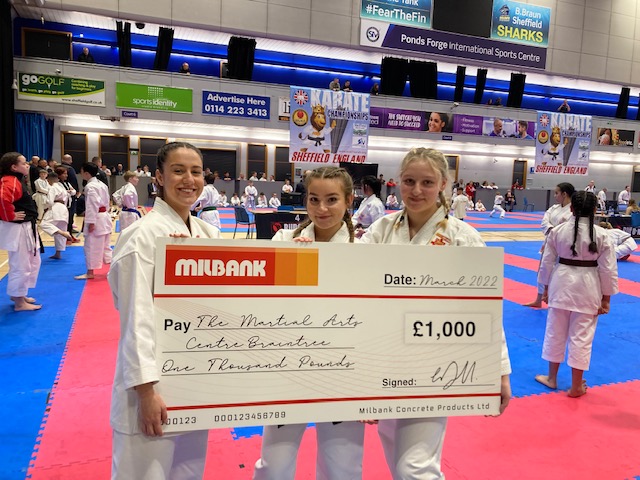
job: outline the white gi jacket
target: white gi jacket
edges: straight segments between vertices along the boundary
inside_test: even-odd
[[[134,185],[128,182],[123,187],[121,192],[122,198],[122,207],[134,210],[137,210],[138,204],[138,196],[137,191]],[[121,231],[128,227],[141,217],[136,213],[122,210],[119,215],[120,223],[120,231]]]
[[[453,201],[451,207],[453,211],[455,217],[459,219],[464,219],[466,216],[466,210],[469,202],[469,198],[463,194],[461,195],[457,195]]]
[[[87,183],[84,188],[85,202],[85,216],[83,234],[95,235],[95,236],[111,234],[112,228],[112,221],[109,213],[110,199],[109,188],[96,177],[92,177]],[[95,224],[94,232],[89,233],[88,229],[89,224]],[[101,207],[105,210],[100,212]]]
[[[155,331],[153,297],[153,287],[155,266],[156,238],[176,233],[182,233],[192,237],[211,238],[220,238],[219,230],[193,216],[189,217],[191,232],[178,214],[161,199],[157,198],[152,211],[121,233],[116,244],[108,278],[116,307],[120,314],[120,336],[112,395],[111,412],[111,425],[113,429],[126,434],[140,433],[138,422],[138,398],[133,386],[160,381],[159,370],[155,357]]]
[[[43,221],[57,221],[66,223],[68,222],[69,214],[67,207],[69,195],[66,189],[58,181],[50,186],[45,207],[48,209],[43,217]]]
[[[205,185],[201,194],[194,204],[191,206],[191,210],[195,210],[195,208],[199,206],[202,208],[208,207],[217,206],[219,201],[220,195],[217,189],[211,184]]]
[[[612,229],[604,229],[611,239],[614,247],[617,259],[619,259],[632,253],[638,248],[636,242],[630,234],[620,229],[614,228]]]
[[[349,243],[349,231],[347,225],[343,222],[341,227],[328,242],[330,243]],[[272,238],[272,241],[293,241],[294,239],[293,234],[295,230],[283,229],[279,229]],[[306,237],[315,240],[315,232],[313,222],[301,231],[299,237]],[[354,243],[358,242],[358,239],[354,239]]]
[[[572,256],[571,247],[574,235],[574,221],[566,222],[554,228],[548,235],[545,249],[538,274],[538,282],[548,286],[548,303],[549,307],[587,314],[596,315],[601,304],[602,295],[613,295],[618,292],[618,283],[617,264],[614,247],[606,231],[597,225],[594,226],[594,240],[597,246],[597,253],[589,252],[588,247],[590,242],[588,218],[580,218],[578,236],[576,244],[577,257]],[[585,267],[566,265],[557,262],[559,257],[574,260],[597,260],[598,267]]]
[[[541,222],[541,227],[544,234],[547,235],[550,229],[573,218],[573,213],[572,215],[570,204],[565,205],[564,207],[559,204],[553,204],[545,213]]]
[[[361,224],[364,228],[368,228],[372,224],[378,219],[384,216],[386,212],[385,207],[381,200],[375,195],[371,195],[363,200],[355,213],[353,214],[352,219],[354,225]]]
[[[271,197],[269,200],[269,206],[272,208],[277,208],[281,206],[281,204],[280,200],[276,197]]]
[[[400,211],[385,216],[374,223],[361,238],[361,243],[396,244],[453,246],[472,246],[479,247],[486,246],[479,233],[472,227],[466,223],[450,216],[444,229],[437,226],[444,218],[444,212],[442,208],[438,209],[416,235],[411,240],[408,221],[404,217],[406,212]],[[511,368],[507,345],[503,331],[502,335],[501,368],[501,375],[507,375],[511,374]]]
[[[599,209],[603,211],[606,209],[607,193],[603,191],[605,190],[600,190],[597,195],[598,205]]]

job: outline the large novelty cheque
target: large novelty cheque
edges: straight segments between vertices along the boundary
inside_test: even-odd
[[[502,248],[420,248],[413,246],[320,243],[288,244],[257,241],[246,247],[235,242],[200,239],[181,240],[164,238],[158,240],[154,291],[157,329],[156,351],[160,380],[156,387],[169,408],[165,432],[240,426],[372,419],[497,414],[500,403],[503,267]],[[393,258],[394,262],[371,262],[370,258]]]
[[[367,157],[370,104],[369,103],[370,95],[361,93],[328,90],[300,87],[290,87],[290,133],[289,162],[309,162],[321,164],[337,164],[341,162],[364,163]]]

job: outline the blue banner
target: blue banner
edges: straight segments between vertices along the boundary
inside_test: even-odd
[[[396,24],[407,25],[422,28],[431,28],[432,0],[362,0],[361,13],[361,18]]]
[[[202,91],[202,114],[249,118],[264,120],[270,120],[270,98],[259,96],[207,91]]]
[[[547,47],[551,14],[551,9],[544,7],[507,0],[493,0],[491,39],[542,47]]]

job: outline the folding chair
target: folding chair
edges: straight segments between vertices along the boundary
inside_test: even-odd
[[[255,219],[252,221],[247,211],[242,207],[234,207],[234,209],[236,224],[234,230],[233,238],[235,238],[236,232],[239,225],[247,225],[248,228],[246,238],[253,238],[252,225],[255,229]]]
[[[533,212],[534,210],[535,205],[531,203],[528,203],[528,201],[526,197],[524,197],[523,200],[523,211],[531,211]],[[530,207],[531,207],[530,210],[528,210],[529,208]]]

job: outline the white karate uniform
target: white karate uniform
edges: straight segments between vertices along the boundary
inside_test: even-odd
[[[361,224],[366,229],[377,220],[385,215],[386,213],[385,207],[381,200],[375,195],[369,195],[371,196],[364,198],[359,207],[352,217],[352,221],[354,225]]]
[[[112,251],[110,247],[110,238],[112,230],[112,223],[109,211],[110,199],[108,187],[96,177],[92,177],[87,183],[84,188],[85,202],[86,203],[83,234],[85,238],[84,249],[86,264],[88,270],[96,270],[102,268],[104,262],[107,264],[111,263]],[[95,225],[93,232],[89,232],[89,224]],[[104,211],[100,212],[101,207]]]
[[[379,420],[378,429],[388,465],[394,480],[444,480],[444,475],[441,470],[441,457],[447,418],[431,418]],[[364,243],[460,246],[485,246],[478,232],[463,221],[450,217],[445,228],[437,226],[444,218],[443,208],[439,208],[414,237],[410,239],[409,222],[404,218],[405,212],[401,211],[385,216],[373,224],[360,239]],[[501,375],[510,375],[511,367],[504,332],[502,336],[501,367]]]
[[[35,192],[33,194],[33,198],[36,204],[38,211],[38,220],[42,220],[46,206],[48,195],[50,185],[46,179],[39,178],[34,181],[35,188]]]
[[[122,207],[130,209],[137,210],[138,204],[138,195],[135,186],[128,181],[123,187],[121,192],[122,196]],[[120,230],[121,232],[142,217],[134,212],[126,211],[122,210],[119,216]]]
[[[227,196],[226,195],[220,195],[217,202],[216,206],[225,207],[226,207],[229,205]]]
[[[462,220],[466,217],[466,210],[468,205],[469,199],[466,195],[462,194],[456,196],[452,203],[451,208],[455,217]]]
[[[56,252],[62,252],[66,250],[67,239],[61,235],[56,235],[56,232],[61,231],[66,232],[68,228],[68,223],[69,213],[67,207],[69,200],[69,194],[62,184],[56,182],[50,186],[45,208],[46,208],[40,227],[43,231],[53,237],[55,245]]]
[[[631,197],[630,192],[625,189],[620,192],[618,196],[618,201],[619,209],[626,209],[629,203],[629,201]]]
[[[360,480],[362,476],[362,467],[364,432],[364,424],[353,421],[334,424],[329,422],[316,424],[317,443],[316,480]],[[264,426],[261,454],[261,458],[256,462],[253,480],[293,480],[295,476],[297,455],[301,440],[307,426],[306,424],[278,425]],[[330,239],[331,243],[349,243],[349,233],[347,225],[343,222],[341,229]],[[293,230],[280,229],[273,237],[272,241],[293,241]],[[299,236],[315,239],[314,226],[311,224],[301,231]]]
[[[230,202],[233,207],[242,205],[241,204],[241,201],[239,197],[235,196],[237,197],[232,197]]]
[[[503,207],[502,208],[502,204],[504,201],[504,197],[501,195],[497,195],[494,199],[493,211],[488,215],[492,218],[494,213],[498,213],[500,214],[500,218],[504,218],[506,213]]]
[[[399,208],[399,204],[396,196],[394,195],[388,195],[386,202],[386,207],[390,209],[397,209]]]
[[[289,184],[284,184],[282,187],[282,192],[287,193],[292,193],[293,191],[293,186]]]
[[[203,209],[210,207],[216,207],[220,197],[218,190],[211,184],[205,185],[201,194],[191,207],[192,210],[199,206]],[[220,229],[221,227],[219,212],[216,210],[208,210],[206,211],[202,211],[199,215],[200,219],[213,226]]]
[[[618,260],[627,257],[637,249],[637,244],[633,237],[628,233],[620,229],[615,228],[611,229],[604,229],[611,239],[615,248],[616,257]]]
[[[266,198],[266,196],[260,196],[258,197],[257,208],[267,208],[268,206],[268,202]]]
[[[576,250],[578,254],[575,258],[570,250],[573,243],[575,222],[572,220],[559,225],[549,232],[537,280],[548,287],[548,301],[549,309],[542,358],[550,362],[563,363],[568,342],[568,362],[569,367],[588,371],[590,362],[592,343],[596,327],[598,310],[603,295],[613,295],[618,292],[617,264],[614,247],[606,231],[598,226],[594,226],[594,240],[597,246],[597,253],[591,253],[588,249],[590,241],[588,218],[580,218]],[[572,266],[558,263],[558,258],[577,260],[597,260],[597,267]]]
[[[271,197],[269,200],[269,206],[272,208],[276,208],[276,209],[281,206],[281,202],[279,198],[275,197]]]
[[[573,214],[571,211],[570,203],[564,206],[557,204],[552,205],[545,213],[541,222],[541,227],[542,231],[545,236],[545,240],[543,243],[539,252],[541,254],[544,252],[547,236],[552,229],[553,228],[573,218]],[[541,296],[544,292],[545,285],[539,282],[538,282],[537,287],[537,293]]]
[[[606,209],[607,194],[603,191],[605,190],[600,190],[597,195],[598,205],[599,210],[601,211],[605,211]]]
[[[40,246],[39,239],[34,236],[31,222],[17,223],[4,221],[0,221],[0,250],[8,251],[8,261],[9,267],[7,283],[7,294],[12,297],[26,297],[29,289],[36,287],[41,261],[39,250]]]
[[[251,186],[247,185],[244,191],[246,198],[244,204],[245,209],[249,210],[255,208],[255,199],[258,194],[258,192],[255,186]]]
[[[115,305],[120,315],[120,335],[112,394],[110,421],[113,431],[112,479],[123,480],[152,480],[175,479],[188,480],[202,478],[207,446],[208,431],[198,431],[181,434],[171,434],[160,437],[148,437],[141,433],[138,423],[138,399],[134,386],[161,381],[155,355],[155,327],[153,297],[153,282],[155,266],[155,242],[158,237],[181,233],[191,237],[210,238],[221,238],[218,229],[195,217],[190,217],[190,230],[178,214],[161,199],[157,198],[152,211],[121,233],[114,250],[113,262],[108,275]]]

